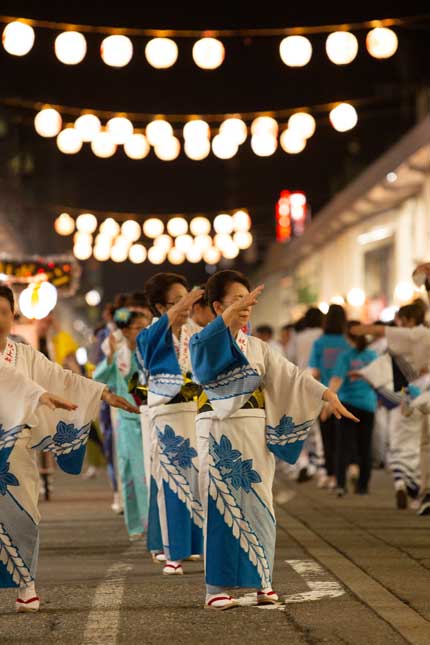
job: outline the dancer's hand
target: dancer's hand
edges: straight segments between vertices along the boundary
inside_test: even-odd
[[[45,406],[52,410],[61,409],[72,411],[77,409],[77,405],[61,398],[54,394],[46,392],[42,394],[39,400],[40,404]]]
[[[330,390],[326,389],[323,395],[323,400],[327,402],[329,407],[330,413],[334,414],[337,419],[341,419],[343,417],[350,419],[357,423],[361,421],[351,413],[341,402],[336,394]]]
[[[173,326],[178,319],[182,319],[185,315],[188,317],[194,304],[199,300],[200,300],[204,293],[204,289],[194,289],[189,292],[184,296],[167,311],[167,315],[171,326]]]
[[[233,321],[239,317],[242,312],[248,312],[248,310],[258,302],[258,297],[264,289],[264,285],[259,285],[248,294],[237,300],[229,305],[222,314],[223,320],[228,327]]]
[[[140,414],[140,410],[135,406],[130,403],[124,398],[115,394],[109,390],[105,389],[102,394],[101,399],[102,400],[112,407],[121,409],[127,412],[138,414]]]

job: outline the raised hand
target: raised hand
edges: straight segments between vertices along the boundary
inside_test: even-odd
[[[40,396],[39,403],[45,406],[52,410],[61,409],[72,411],[77,409],[77,405],[59,397],[57,395],[46,392]]]
[[[264,289],[264,285],[259,285],[253,290],[248,294],[239,299],[228,306],[222,314],[225,323],[228,327],[232,321],[243,311],[247,310],[258,302],[258,298],[261,293]]]
[[[199,300],[200,300],[204,293],[204,289],[193,289],[184,296],[166,312],[169,319],[171,327],[175,322],[179,318],[184,314],[190,312],[193,305]]]

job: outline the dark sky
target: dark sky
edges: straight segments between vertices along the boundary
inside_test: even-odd
[[[30,125],[10,126],[7,146],[3,146],[1,173],[4,180],[8,172],[4,150],[19,151],[22,159],[29,154],[33,160],[31,172],[24,173],[19,189],[27,204],[27,245],[34,252],[52,252],[66,249],[70,244],[51,233],[54,214],[48,204],[63,204],[82,208],[147,213],[209,211],[246,205],[253,215],[260,259],[274,234],[274,204],[283,188],[303,189],[307,194],[314,214],[341,187],[400,137],[416,121],[415,94],[418,89],[429,85],[429,29],[398,29],[400,45],[397,55],[386,61],[376,61],[366,53],[363,33],[358,34],[360,46],[358,58],[346,68],[333,65],[324,54],[324,36],[311,36],[314,52],[310,65],[299,70],[285,67],[278,55],[279,38],[226,41],[226,60],[219,69],[208,73],[198,69],[191,59],[192,41],[179,41],[179,61],[171,70],[155,71],[144,60],[145,39],[134,39],[135,54],[129,66],[118,71],[103,64],[98,53],[100,37],[88,36],[89,52],[81,65],[71,67],[61,64],[52,52],[54,33],[40,29],[32,52],[19,60],[0,50],[1,79],[0,95],[77,106],[129,111],[164,113],[233,112],[282,108],[364,97],[380,97],[382,102],[359,111],[359,123],[352,132],[341,134],[334,131],[324,117],[318,124],[317,131],[304,152],[292,157],[280,150],[271,158],[256,157],[247,142],[232,161],[221,161],[211,156],[203,162],[192,162],[183,155],[175,162],[165,164],[154,157],[132,162],[121,152],[109,160],[96,159],[87,148],[72,157],[60,154],[52,140],[41,140]],[[308,3],[291,10],[278,11],[273,6],[252,15],[250,5],[212,4],[210,9],[197,11],[185,4],[159,8],[116,2],[110,10],[105,3],[90,2],[72,10],[72,3],[1,2],[1,14],[83,23],[156,28],[198,28],[270,27],[335,23],[422,13],[423,3],[355,3],[356,10],[332,9],[316,14]],[[103,282],[107,295],[119,290],[137,289],[154,268],[146,264],[140,267],[107,263],[100,268],[90,262],[85,271],[85,284]],[[196,282],[205,279],[204,265],[180,267]]]

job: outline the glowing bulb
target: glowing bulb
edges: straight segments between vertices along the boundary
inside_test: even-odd
[[[191,233],[195,236],[202,235],[206,235],[210,232],[211,228],[211,222],[205,217],[201,216],[197,216],[192,219],[190,223],[190,229]]]
[[[178,236],[175,241],[175,245],[177,249],[186,254],[193,245],[193,239],[190,235],[186,234],[183,234]]]
[[[148,251],[148,260],[153,264],[157,264],[155,265],[161,264],[165,261],[166,257],[166,255],[163,249],[159,247],[155,246],[152,246]]]
[[[281,59],[287,66],[294,67],[302,67],[309,63],[312,55],[312,46],[310,40],[303,36],[288,36],[281,41],[279,50]]]
[[[177,237],[177,236],[186,234],[188,230],[188,222],[182,217],[174,217],[167,221],[167,230],[169,234],[173,237]]]
[[[82,141],[89,142],[93,140],[96,135],[100,132],[101,128],[101,124],[99,119],[96,115],[92,114],[84,114],[77,118],[75,122],[74,127],[81,137]]]
[[[66,236],[71,235],[75,229],[75,222],[73,218],[67,213],[61,213],[56,219],[54,224],[54,228],[58,235]]]
[[[246,232],[250,230],[251,226],[251,219],[248,213],[242,210],[239,210],[234,213],[232,217],[233,221],[234,230],[240,232],[238,231]]]
[[[239,249],[237,245],[232,241],[231,241],[224,246],[221,252],[223,256],[227,259],[232,259],[236,258],[239,254]]]
[[[140,238],[141,234],[141,227],[139,223],[134,220],[126,220],[121,227],[121,233],[125,238],[131,242],[135,242]]]
[[[199,161],[205,159],[209,154],[211,148],[210,143],[208,139],[198,140],[192,140],[186,139],[184,146],[184,151],[188,158],[192,160]]]
[[[86,303],[90,306],[95,306],[99,305],[101,301],[101,297],[100,292],[94,289],[87,292],[85,296]]]
[[[151,238],[156,238],[162,234],[164,230],[164,224],[161,219],[155,218],[150,218],[143,223],[143,232],[146,237]]]
[[[200,119],[194,119],[189,121],[184,125],[183,130],[183,135],[184,139],[189,140],[204,140],[209,138],[210,132],[209,124],[205,121]]]
[[[154,239],[153,245],[162,248],[166,253],[171,249],[173,245],[173,241],[171,237],[167,234],[163,234]]]
[[[91,246],[92,244],[93,238],[91,234],[87,232],[83,231],[78,231],[74,234],[73,238],[74,244],[80,246],[80,247],[87,246]]]
[[[212,141],[212,150],[215,156],[221,159],[230,159],[236,155],[238,150],[238,144],[233,141],[225,136],[219,134],[214,137]]]
[[[129,259],[132,263],[137,264],[141,264],[146,260],[147,254],[146,247],[141,244],[133,244],[129,250]]]
[[[239,231],[233,234],[233,240],[235,244],[236,244],[238,248],[242,250],[247,249],[251,246],[253,241],[253,237],[251,233],[243,231]]]
[[[266,116],[256,117],[252,122],[251,127],[251,134],[254,135],[268,136],[272,136],[276,137],[278,132],[278,123],[274,118]]]
[[[224,136],[231,140],[238,145],[240,145],[244,143],[247,137],[248,132],[247,127],[244,121],[237,117],[231,117],[223,121],[220,126],[219,133]]]
[[[283,131],[280,137],[280,144],[284,151],[290,154],[296,154],[302,152],[306,146],[306,139],[304,138],[297,132],[288,128]]]
[[[142,159],[146,157],[150,151],[150,147],[148,142],[146,138],[143,134],[134,134],[128,138],[124,145],[124,151],[129,158],[134,159]]]
[[[111,260],[117,263],[121,263],[126,261],[128,257],[128,248],[124,245],[117,245],[116,243],[112,246],[111,250],[110,255]]]
[[[200,39],[194,44],[192,52],[193,58],[197,66],[203,69],[210,70],[215,69],[221,65],[225,56],[225,50],[222,42],[214,38],[206,37]]]
[[[78,153],[81,149],[83,144],[82,140],[78,132],[73,128],[66,128],[59,133],[56,140],[58,149],[64,154],[74,154]]]
[[[185,254],[175,247],[172,247],[169,251],[167,257],[168,260],[171,264],[176,265],[182,264],[185,260]]]
[[[85,57],[87,50],[86,40],[83,34],[75,31],[67,31],[60,34],[56,37],[54,47],[56,56],[60,62],[69,65],[75,65],[80,63]]]
[[[220,261],[221,257],[221,253],[219,249],[213,246],[204,251],[203,256],[204,261],[208,264],[211,265],[217,264]]]
[[[202,253],[206,250],[212,246],[212,239],[209,235],[205,234],[200,234],[202,235],[197,235],[194,240],[194,246],[202,251]]]
[[[186,258],[188,262],[193,263],[197,263],[201,261],[202,259],[203,253],[201,249],[194,245],[193,245],[187,250],[186,254]]]
[[[133,125],[130,120],[124,117],[113,117],[107,121],[106,128],[107,132],[111,135],[112,141],[116,144],[124,144],[133,134]]]
[[[9,54],[17,56],[24,56],[32,49],[35,38],[35,34],[33,28],[29,25],[20,21],[13,21],[15,22],[8,23],[3,31],[2,38],[3,47]]]
[[[395,32],[389,28],[377,27],[368,32],[366,39],[366,46],[369,53],[372,56],[379,59],[384,59],[393,56],[397,50],[398,46],[398,38]]]
[[[225,214],[220,214],[215,217],[213,224],[216,233],[224,234],[228,234],[232,233],[234,228],[234,224],[232,216]]]
[[[76,221],[76,227],[78,231],[90,234],[96,230],[98,224],[97,219],[93,214],[89,213],[85,213],[80,215],[79,215]]]
[[[278,143],[276,138],[269,135],[264,135],[256,134],[251,137],[251,147],[254,153],[258,156],[265,157],[270,156],[274,154],[277,148]]]
[[[145,55],[147,60],[151,66],[157,69],[165,69],[174,65],[178,57],[178,48],[175,42],[168,38],[160,38],[152,38],[147,44],[145,48]]]
[[[127,37],[123,35],[112,35],[107,37],[102,41],[100,50],[103,61],[108,65],[114,67],[122,67],[127,65],[130,61],[133,55],[133,46],[131,40]]]
[[[233,241],[231,235],[223,233],[219,233],[215,235],[214,240],[214,244],[216,248],[223,252],[223,249],[230,245]]]
[[[181,148],[180,142],[178,138],[172,136],[164,139],[160,142],[154,146],[154,152],[158,158],[164,161],[171,161],[175,159],[179,156]]]
[[[343,65],[348,64],[354,60],[358,51],[358,41],[353,33],[345,31],[338,31],[333,33],[332,33],[327,37],[326,44],[326,52],[329,59],[334,63],[338,65]]]
[[[92,249],[91,245],[81,244],[75,244],[73,248],[73,252],[75,256],[78,260],[80,260],[84,261],[90,258],[92,254]]]
[[[105,235],[111,239],[117,236],[120,230],[119,224],[112,218],[107,218],[101,224],[99,229],[101,234]]]
[[[329,114],[329,118],[332,125],[337,131],[342,132],[347,131],[355,127],[358,120],[357,113],[355,109],[351,104],[345,103],[341,103],[331,110]]]
[[[101,131],[95,135],[91,143],[91,149],[94,154],[98,157],[103,158],[108,158],[114,155],[117,149],[117,146],[112,139],[110,133],[105,131]]]
[[[161,143],[164,139],[173,137],[173,129],[170,123],[163,119],[155,119],[149,123],[146,127],[146,136],[150,144],[154,146]]]
[[[60,113],[56,110],[52,108],[44,108],[36,114],[34,121],[34,126],[37,133],[41,136],[47,138],[57,136],[61,130],[62,126],[62,119]]]
[[[110,259],[111,246],[110,245],[95,245],[95,246],[93,250],[93,255],[96,260],[100,262],[104,262]]]
[[[288,130],[292,131],[296,133],[302,138],[307,139],[311,137],[314,133],[316,128],[316,123],[314,118],[311,114],[304,112],[298,112],[290,116],[288,120]]]

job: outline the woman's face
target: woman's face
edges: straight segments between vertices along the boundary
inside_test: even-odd
[[[179,283],[175,283],[167,290],[166,297],[166,305],[157,304],[157,308],[161,315],[165,313],[172,307],[180,301],[188,292],[186,288],[183,284]],[[177,321],[178,325],[182,325],[186,323],[191,314],[191,306],[189,309],[183,312],[181,316]]]
[[[6,298],[0,297],[0,336],[4,337],[9,335],[11,331],[12,325],[14,320],[14,316],[9,302]]]
[[[247,287],[240,283],[235,282],[228,285],[224,296],[221,302],[215,302],[214,305],[215,310],[218,315],[222,314],[228,307],[250,293]],[[239,313],[237,320],[241,327],[246,325],[250,318],[252,307],[249,307]]]

